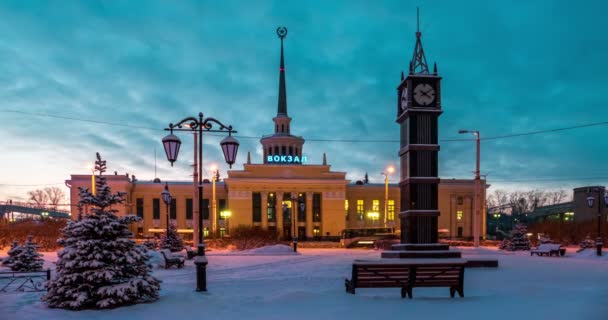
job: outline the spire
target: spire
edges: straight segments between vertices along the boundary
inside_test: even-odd
[[[416,43],[412,59],[410,63],[410,74],[429,74],[429,71],[421,41],[421,33],[419,29],[419,10],[417,7],[417,22]]]
[[[404,73],[402,70],[401,75],[401,81],[405,80],[404,79]]]
[[[280,69],[279,91],[278,102],[278,108],[277,115],[287,115],[286,87],[285,82],[285,70],[284,63],[283,44],[283,40],[287,34],[287,28],[283,27],[278,27],[276,32],[281,41],[281,46]]]
[[[248,150],[247,159],[247,164],[251,164],[251,156],[249,151]]]
[[[323,153],[323,165],[327,165],[326,154],[327,153]]]

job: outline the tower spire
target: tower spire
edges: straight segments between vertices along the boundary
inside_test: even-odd
[[[287,28],[283,27],[278,27],[276,32],[281,41],[280,71],[279,90],[277,116],[283,115],[287,116],[287,107],[286,95],[285,72],[284,60],[283,47],[283,40],[287,34]]]
[[[416,39],[416,43],[412,59],[410,63],[410,73],[412,74],[416,73],[417,74],[429,74],[429,71],[423,48],[421,41],[421,37],[422,33],[420,32],[419,25],[419,8],[417,8],[417,24]]]

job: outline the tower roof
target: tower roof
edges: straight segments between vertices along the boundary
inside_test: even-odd
[[[416,44],[414,49],[413,56],[410,62],[409,71],[410,74],[429,74],[429,70],[423,48],[421,40],[421,36],[422,34],[419,29],[419,10],[417,7],[417,25],[416,40]]]
[[[277,34],[281,41],[280,64],[280,70],[279,89],[278,102],[277,117],[282,115],[287,116],[287,106],[285,76],[284,56],[283,51],[283,40],[287,34],[287,28],[283,27],[277,27]]]

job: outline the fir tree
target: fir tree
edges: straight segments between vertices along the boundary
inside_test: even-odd
[[[63,230],[63,238],[57,241],[65,248],[59,251],[55,278],[47,283],[48,293],[42,298],[51,307],[70,309],[103,308],[110,308],[158,299],[161,282],[151,275],[151,267],[148,262],[149,258],[145,247],[137,245],[132,239],[133,235],[127,227],[139,218],[130,216],[120,218],[115,215],[117,211],[111,207],[124,202],[124,193],[111,194],[110,189],[103,174],[106,170],[106,162],[97,154],[95,169],[99,174],[96,179],[96,196],[84,188],[80,188],[80,204],[91,206],[92,214],[86,215],[80,220],[70,221]]]
[[[515,226],[511,232],[511,241],[509,249],[511,251],[530,250],[530,243],[527,237],[527,227],[523,224],[519,223],[515,225]]]
[[[596,246],[595,241],[591,239],[589,235],[586,236],[586,237],[579,245],[581,249],[592,248],[593,248]]]
[[[42,255],[38,253],[39,246],[32,241],[32,236],[28,236],[26,241],[23,245],[19,247],[20,251],[13,259],[10,265],[11,270],[16,271],[37,271],[42,269],[44,260],[42,259]]]
[[[511,242],[508,238],[504,238],[500,244],[499,247],[500,250],[508,250],[510,248]]]
[[[183,250],[184,248],[183,240],[179,235],[174,225],[170,224],[168,231],[162,236],[160,246],[161,249],[168,249],[173,252],[178,252]]]
[[[10,267],[16,256],[20,253],[22,249],[17,240],[13,240],[10,250],[6,253],[8,253],[8,257],[2,261],[2,265],[6,265],[4,266]]]

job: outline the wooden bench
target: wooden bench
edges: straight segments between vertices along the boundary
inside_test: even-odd
[[[165,262],[165,269],[167,269],[173,265],[175,265],[178,269],[183,267],[185,262],[184,258],[181,256],[176,256],[171,253],[170,250],[166,249],[161,249],[160,252]]]
[[[561,248],[561,244],[557,244],[543,243],[545,244],[540,244],[538,247],[531,250],[530,253],[531,256],[535,254],[539,256],[546,255],[550,256],[554,255],[559,256],[563,256],[565,253],[565,249]]]
[[[355,294],[355,288],[385,288],[394,287],[401,288],[401,294],[402,298],[408,297],[412,299],[412,289],[415,287],[448,287],[450,290],[450,296],[453,297],[457,291],[460,297],[464,297],[464,272],[466,260],[460,259],[399,259],[399,261],[388,260],[370,261],[365,261],[357,260],[353,263],[351,280],[345,279],[346,292]]]

